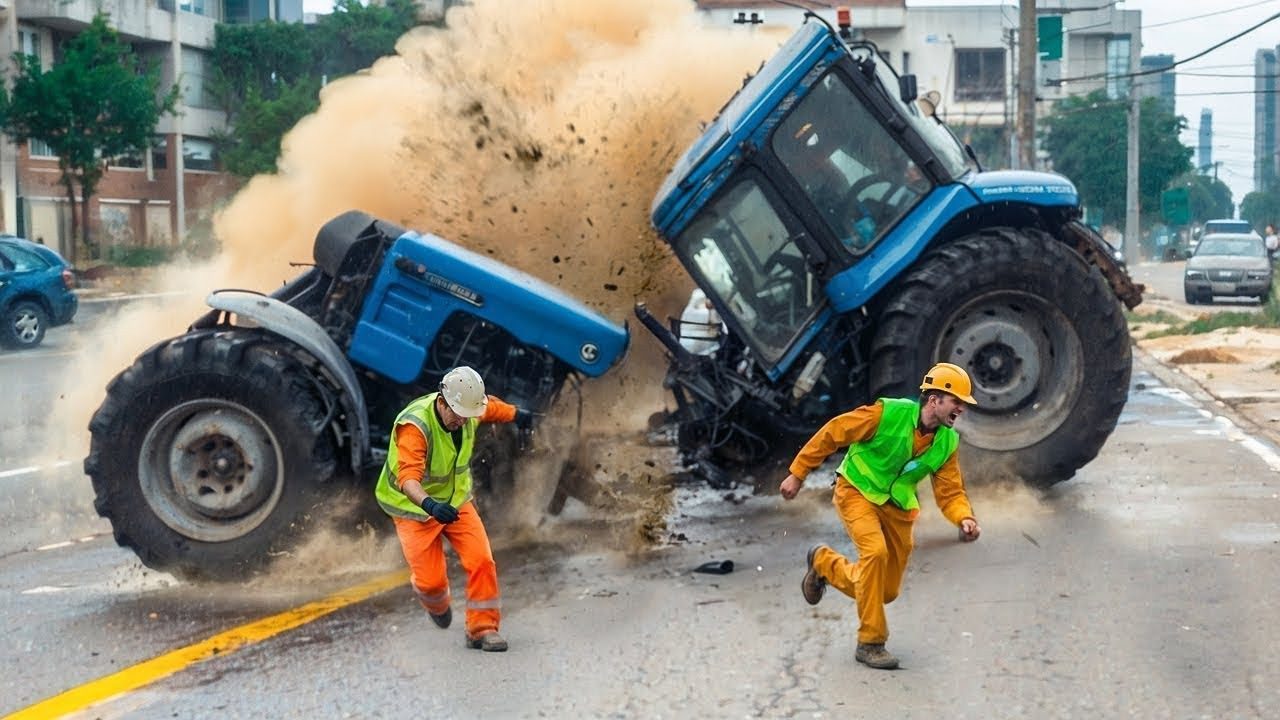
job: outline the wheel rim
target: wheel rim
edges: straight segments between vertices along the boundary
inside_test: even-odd
[[[22,309],[13,320],[14,334],[18,341],[24,344],[28,344],[35,341],[38,336],[40,327],[40,322],[36,314]]]
[[[194,540],[217,542],[239,538],[259,526],[277,506],[284,489],[284,463],[277,438],[264,420],[243,406],[224,400],[205,399],[184,403],[169,410],[152,425],[141,445],[140,480],[143,495],[157,516],[172,529]]]
[[[963,437],[971,444],[996,451],[1027,447],[1052,434],[1067,418],[1083,384],[1083,350],[1074,326],[1062,311],[1036,295],[1015,291],[1000,291],[979,296],[958,308],[948,319],[934,356],[965,368],[974,383],[973,395],[978,404],[965,414]]]

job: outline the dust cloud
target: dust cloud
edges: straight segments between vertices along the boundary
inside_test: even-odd
[[[202,299],[209,290],[230,287],[270,291],[299,272],[290,262],[309,262],[315,232],[329,219],[352,208],[483,252],[549,282],[619,323],[631,319],[633,302],[645,299],[659,316],[678,310],[691,284],[649,227],[648,208],[671,165],[751,71],[775,50],[786,34],[703,27],[688,0],[532,0],[522,3],[476,0],[449,10],[446,29],[419,27],[398,40],[397,55],[381,59],[366,71],[332,82],[322,91],[320,108],[284,137],[278,174],[253,178],[215,219],[214,230],[223,252],[209,264],[169,268],[150,290],[183,292],[158,304],[133,306],[82,339],[81,358],[50,417],[31,417],[31,426],[45,428],[41,461],[66,460],[78,464],[88,451],[87,421],[104,398],[106,383],[151,344],[180,333],[205,310]],[[633,338],[626,364],[602,378],[584,382],[585,426],[604,433],[637,431],[663,403],[661,350],[637,323],[631,322]],[[88,483],[76,476],[74,488],[46,487],[47,492],[82,511],[93,502]]]

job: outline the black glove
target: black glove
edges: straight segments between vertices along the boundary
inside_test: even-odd
[[[436,501],[428,496],[422,502],[421,506],[427,513],[438,521],[444,524],[452,523],[458,519],[458,513],[456,509],[449,504]]]
[[[515,417],[515,423],[517,427],[522,430],[531,430],[536,414],[532,411],[522,408],[518,408]]]

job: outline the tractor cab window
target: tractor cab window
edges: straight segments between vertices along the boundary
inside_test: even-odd
[[[874,118],[840,77],[831,71],[813,87],[775,131],[770,146],[833,233],[850,253],[861,254],[881,237],[932,187],[896,139]]]
[[[794,239],[800,230],[794,222],[786,222],[760,184],[750,177],[734,184],[702,213],[674,243],[675,248],[707,294],[717,299],[720,307],[726,309],[733,324],[766,365],[775,364],[821,303],[823,296],[818,280],[809,269]]]

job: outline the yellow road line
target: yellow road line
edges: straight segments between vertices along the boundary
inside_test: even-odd
[[[318,601],[223,632],[202,642],[179,649],[69,690],[11,714],[5,720],[58,717],[81,710],[144,686],[212,657],[222,656],[322,617],[344,607],[405,584],[408,579],[408,570],[400,570],[343,590]]]

